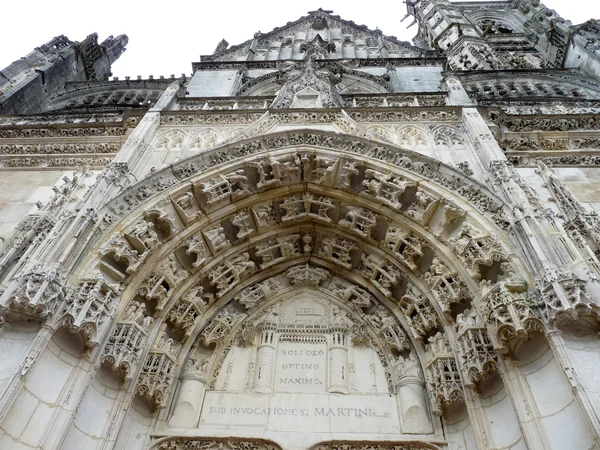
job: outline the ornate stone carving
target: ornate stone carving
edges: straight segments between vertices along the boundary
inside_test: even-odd
[[[32,320],[43,322],[48,321],[64,307],[67,296],[65,281],[60,275],[57,267],[44,268],[38,264],[18,277],[15,284],[0,296],[0,315],[5,321]]]
[[[559,273],[555,274],[547,274],[544,278],[547,283],[541,291],[540,305],[543,309],[547,320],[550,326],[560,329],[571,329],[576,332],[581,328],[589,328],[594,331],[598,329],[600,308],[586,291],[585,282],[571,273]]]
[[[307,265],[295,266],[288,270],[285,274],[292,284],[298,286],[307,285],[318,286],[320,283],[329,278],[329,272],[325,269]]]
[[[236,239],[243,239],[251,235],[255,232],[253,222],[251,217],[248,211],[244,210],[237,213],[231,218],[231,223],[237,228]]]
[[[311,53],[303,66],[297,67],[293,66],[284,73],[284,77],[288,79],[286,83],[282,88],[276,98],[271,107],[274,108],[304,108],[339,107],[343,106],[343,101],[334,84],[337,84],[337,80],[330,82],[335,74],[329,70],[316,70],[314,60],[315,54]],[[317,47],[312,46],[313,49]]]
[[[234,286],[243,278],[250,273],[257,269],[254,262],[250,260],[250,257],[248,253],[243,253],[217,266],[208,273],[208,277],[211,283],[216,287],[217,291],[216,296],[221,297]]]
[[[221,438],[220,438],[171,438],[160,443],[157,448],[159,450],[207,450],[211,449],[228,450],[281,450],[281,447],[269,441],[258,439]]]
[[[358,442],[350,441],[333,441],[326,443],[320,443],[313,446],[310,450],[438,450],[437,446],[423,442],[417,441],[386,442],[372,441],[362,441]]]
[[[600,256],[600,219],[595,211],[589,211],[577,200],[573,194],[542,161],[538,161],[538,167],[547,187],[565,219],[564,228],[578,247],[588,246],[597,257]]]
[[[249,287],[244,290],[237,296],[234,298],[247,310],[252,310],[260,304],[267,298],[267,294],[264,289],[264,284],[256,284]]]
[[[300,181],[301,177],[301,170],[300,161],[297,155],[290,155],[285,157],[276,159],[270,156],[260,160],[251,162],[250,166],[256,170],[258,174],[256,185],[258,192],[287,184]]]
[[[478,384],[483,380],[490,377],[499,372],[498,356],[487,333],[487,329],[486,325],[477,314],[476,312],[467,310],[463,313],[459,314],[456,319],[457,339],[457,351],[460,361],[461,368],[467,373],[469,382],[466,386],[477,390]]]
[[[394,369],[398,383],[402,380],[408,378],[415,380],[419,380],[423,383],[424,379],[421,371],[421,367],[419,362],[413,351],[411,351],[406,358],[400,356],[395,360],[394,365]]]
[[[227,237],[224,228],[220,225],[216,225],[213,227],[202,231],[203,234],[208,244],[213,255],[215,255],[221,250],[229,246],[230,242]]]
[[[402,310],[416,339],[423,341],[436,330],[442,329],[442,323],[434,307],[429,301],[412,283],[408,283],[406,293],[398,303],[399,308]]]
[[[115,233],[99,252],[102,257],[100,264],[100,270],[105,273],[110,277],[120,281],[132,273],[135,272],[147,254],[140,255],[138,251],[131,248],[125,239],[121,234]]]
[[[385,258],[375,254],[362,254],[362,261],[363,267],[361,271],[363,275],[375,285],[384,295],[389,296],[393,295],[391,289],[401,278],[401,271],[395,264]]]
[[[23,260],[23,256],[27,253],[31,254],[40,246],[55,225],[55,220],[51,214],[45,212],[37,214],[26,215],[16,227],[14,236],[6,242],[2,242],[3,246],[0,250],[0,277],[3,277],[7,271],[12,269]]]
[[[181,346],[163,332],[159,338],[157,343],[150,350],[142,367],[134,390],[135,394],[145,398],[149,403],[153,409],[161,409],[165,407],[177,366],[177,357]]]
[[[192,303],[203,313],[207,310],[210,305],[217,299],[214,293],[206,292],[204,288],[201,283],[198,283],[185,292],[183,297],[186,302]]]
[[[402,352],[410,349],[410,343],[395,318],[386,310],[381,306],[373,313],[365,314],[365,320],[370,323],[381,339],[388,347],[388,351],[392,351],[393,349],[398,352]]]
[[[413,270],[417,270],[417,258],[418,258],[424,255],[423,250],[425,246],[425,241],[417,236],[407,231],[401,229],[393,225],[387,229],[385,237],[382,244],[398,256]]]
[[[305,153],[301,155],[303,174],[302,178],[305,181],[328,186],[333,186],[335,179],[335,175],[339,166],[340,158],[329,158]]]
[[[189,223],[195,220],[201,213],[200,208],[191,190],[186,192],[170,198],[175,209],[185,225],[189,225]]]
[[[177,259],[174,254],[172,254],[164,258],[160,266],[160,270],[167,276],[169,281],[174,285],[177,285],[184,281],[189,275],[189,272],[181,267],[181,265]]]
[[[206,200],[206,204],[208,208],[213,208],[230,199],[234,201],[251,194],[250,185],[248,179],[243,170],[241,170],[225,175],[220,175],[200,184],[199,187]]]
[[[201,333],[200,336],[201,341],[207,346],[214,344],[218,346],[223,344],[225,339],[228,337],[233,329],[245,314],[239,311],[237,311],[233,305],[229,305],[222,309],[210,320]]]
[[[450,313],[451,305],[469,301],[470,297],[469,291],[466,285],[460,278],[457,273],[449,268],[446,264],[436,257],[433,261],[429,271],[424,274],[424,280],[431,288],[439,303],[442,305],[445,312]]]
[[[359,248],[358,243],[351,240],[332,235],[328,235],[323,237],[318,255],[320,257],[334,262],[348,269],[352,268],[352,251]]]
[[[430,338],[427,347],[427,385],[433,413],[437,415],[443,415],[445,410],[456,402],[464,402],[464,394],[460,374],[457,363],[451,351],[445,338],[441,333],[437,333],[436,335]]]
[[[204,172],[216,165],[242,157],[246,157],[270,149],[281,149],[287,147],[296,147],[306,144],[322,148],[329,148],[348,151],[377,159],[432,179],[469,200],[484,213],[496,214],[501,208],[499,200],[482,186],[457,171],[446,166],[440,166],[437,170],[428,158],[413,154],[409,155],[398,151],[397,147],[389,146],[358,137],[336,136],[329,132],[314,130],[272,133],[266,141],[256,140],[226,145],[211,153],[209,161],[203,154],[174,165],[169,173],[162,171],[153,175],[126,194],[122,194],[111,202],[110,209],[119,217],[139,204],[138,198],[147,198],[150,192],[156,192],[169,186],[179,178],[186,179]],[[252,193],[248,179],[243,170],[211,178],[195,185],[205,204],[203,208],[213,209],[229,201],[234,201]],[[168,183],[162,182],[158,185],[153,185],[162,177],[168,177]],[[385,119],[385,115],[376,117],[378,121]],[[289,124],[299,120],[290,118]],[[417,120],[422,120],[420,113]]]
[[[516,349],[533,334],[538,333],[545,334],[545,328],[536,313],[536,305],[527,294],[527,286],[524,280],[513,278],[509,278],[499,282],[483,299],[481,311],[484,320],[495,324],[496,332],[494,345],[502,355],[513,356]]]
[[[347,212],[339,222],[339,225],[346,227],[354,231],[361,236],[366,237],[370,237],[371,230],[377,225],[377,221],[375,213],[365,208],[353,206],[347,206]]]
[[[140,319],[134,310],[127,317],[135,320],[135,322],[119,323],[115,328],[109,338],[103,350],[101,358],[101,362],[108,365],[126,379],[130,379],[140,359],[143,352],[146,339],[146,330],[136,322]]]
[[[254,219],[259,228],[265,228],[273,226],[278,223],[278,219],[274,208],[271,202],[263,204],[256,205],[251,208]]]
[[[508,261],[508,257],[502,248],[497,238],[484,233],[472,225],[468,222],[464,222],[457,236],[453,238],[449,239],[449,246],[454,250],[461,261],[469,270],[476,280],[482,278],[481,272],[482,266],[490,267],[494,262]]]
[[[400,210],[402,206],[401,197],[407,187],[414,186],[414,183],[408,181],[398,173],[385,174],[368,168],[365,172],[365,179],[362,184],[364,189],[362,193],[373,197],[395,210]]]
[[[162,311],[169,299],[172,292],[173,281],[169,281],[166,276],[159,272],[152,272],[140,285],[135,293],[143,298],[152,302],[156,303],[156,311]]]
[[[439,204],[439,200],[434,199],[433,197],[422,190],[418,189],[415,194],[414,200],[404,212],[404,214],[424,226],[427,226],[432,218]]]
[[[292,234],[283,236],[271,238],[261,242],[256,246],[255,255],[261,258],[260,268],[263,269],[270,267],[286,260],[302,254],[299,234]]]
[[[201,235],[196,235],[189,238],[185,243],[185,254],[192,256],[196,259],[192,262],[192,268],[198,268],[202,266],[211,255],[208,249],[204,239]]]
[[[74,292],[69,296],[65,310],[58,319],[55,324],[56,327],[66,327],[73,331],[79,332],[83,336],[86,347],[90,348],[98,346],[114,315],[120,299],[114,288],[103,280],[99,279],[89,279],[82,282],[78,290]]]
[[[192,301],[193,297],[189,295],[185,295],[185,296],[176,301],[174,305],[168,311],[166,319],[176,331],[183,331],[184,335],[183,340],[187,339],[201,316],[205,308],[204,305],[200,306],[199,307],[198,302]]]
[[[367,291],[353,284],[348,283],[338,278],[334,278],[328,287],[333,292],[340,297],[342,301],[350,303],[354,309],[360,312],[369,308],[374,304],[377,304],[375,298]]]

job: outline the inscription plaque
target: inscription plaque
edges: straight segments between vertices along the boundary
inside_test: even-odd
[[[325,392],[327,388],[327,346],[325,338],[321,336],[294,336],[293,341],[286,341],[284,336],[279,342],[277,352],[275,375],[275,391],[284,392]],[[306,339],[313,342],[296,342],[300,339]]]

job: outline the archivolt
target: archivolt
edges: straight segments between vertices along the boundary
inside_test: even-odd
[[[103,237],[76,273],[79,280],[102,277],[107,285],[116,284],[121,296],[117,314],[118,320],[100,359],[131,377],[134,363],[162,358],[169,384],[182,369],[193,344],[219,325],[229,343],[243,328],[229,322],[232,310],[247,318],[254,306],[245,307],[256,300],[259,310],[270,301],[264,287],[294,266],[328,273],[314,286],[321,290],[342,282],[348,286],[337,293],[340,303],[360,317],[373,316],[375,308],[395,331],[376,337],[383,346],[396,339],[395,348],[415,349],[429,374],[429,389],[436,413],[462,396],[456,360],[465,329],[474,330],[487,342],[486,323],[501,323],[490,337],[496,348],[512,353],[511,339],[534,322],[506,315],[502,299],[520,294],[531,278],[490,218],[503,225],[501,203],[480,184],[429,158],[361,138],[311,130],[301,130],[258,137],[210,150],[151,176],[110,202],[104,210]],[[497,363],[490,343],[485,356],[465,361],[464,369],[473,387]],[[148,388],[148,374],[142,366],[138,392],[159,407],[166,406],[168,386]],[[447,382],[435,373],[455,370],[455,381]],[[219,355],[224,356],[227,345],[219,344]],[[166,345],[177,352],[159,350]],[[83,338],[94,340],[93,331]]]
[[[367,160],[387,166],[390,171],[399,170],[422,182],[431,181],[433,190],[438,190],[440,185],[450,190],[447,194],[467,201],[476,209],[488,216],[502,228],[507,226],[502,201],[483,185],[470,178],[463,173],[427,156],[391,145],[355,136],[319,130],[302,129],[286,132],[280,132],[253,136],[246,139],[208,150],[153,174],[125,191],[107,204],[102,212],[104,230],[122,219],[136,208],[183,182],[194,182],[204,175],[231,172],[223,169],[227,164],[243,166],[244,161],[274,153],[299,152],[311,153],[315,149],[333,159]],[[238,192],[232,196],[239,198],[242,193]],[[112,167],[106,176],[111,176]],[[249,190],[244,196],[253,192]]]

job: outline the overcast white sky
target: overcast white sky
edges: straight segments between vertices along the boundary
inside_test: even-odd
[[[264,33],[296,19],[320,7],[332,10],[344,19],[380,29],[385,33],[410,42],[416,31],[416,26],[407,30],[410,19],[400,23],[406,12],[406,6],[399,0],[374,0],[370,2],[351,0],[307,0],[300,2],[273,0],[241,1],[237,0],[175,0],[168,2],[129,0],[104,0],[89,2],[78,0],[22,0],[5,2],[2,6],[2,25],[0,29],[0,69],[57,35],[63,34],[72,40],[81,41],[90,33],[97,32],[101,41],[110,35],[126,34],[130,37],[127,50],[113,66],[114,76],[149,76],[191,74],[191,62],[198,61],[201,54],[211,54],[220,40],[224,37],[232,46],[251,38],[258,29]],[[592,18],[600,18],[600,0],[544,0],[545,4],[576,24]]]

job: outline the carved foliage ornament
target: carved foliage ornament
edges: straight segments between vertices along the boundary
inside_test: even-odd
[[[161,443],[154,449],[159,450],[283,450],[278,445],[270,441],[259,439],[218,438],[174,438]]]

